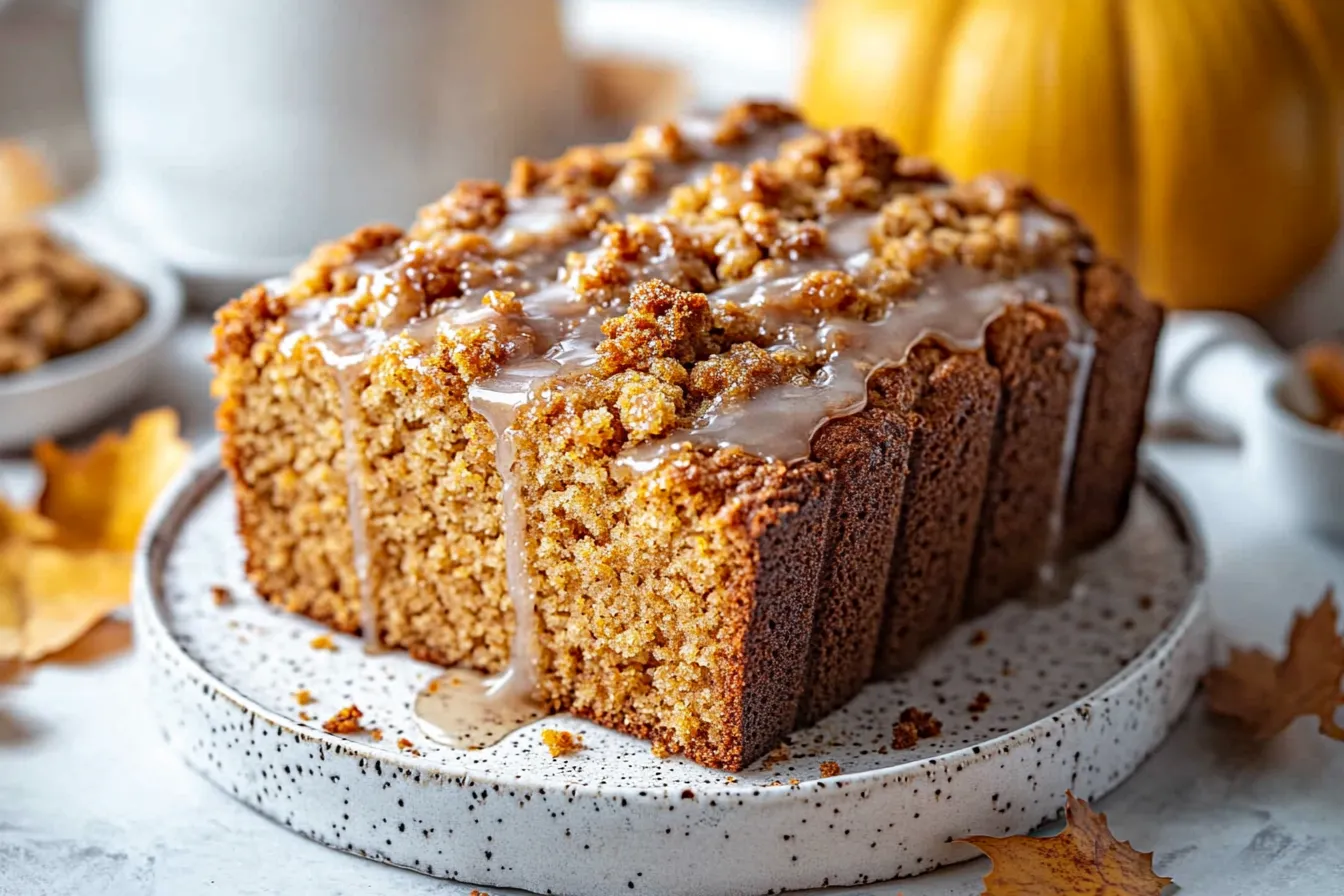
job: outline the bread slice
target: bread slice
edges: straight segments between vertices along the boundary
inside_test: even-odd
[[[737,770],[850,699],[871,676],[896,674],[967,613],[983,612],[1035,583],[1039,569],[1108,538],[1124,519],[1159,313],[1111,263],[1094,261],[1088,234],[1063,211],[1002,178],[956,185],[868,129],[811,132],[783,107],[744,103],[717,120],[639,129],[628,143],[577,149],[552,162],[517,162],[510,186],[468,181],[423,210],[410,230],[375,225],[322,248],[286,282],[256,287],[219,312],[214,357],[224,462],[234,479],[248,575],[265,600],[434,663],[512,674],[550,709],[573,712],[711,766]]]

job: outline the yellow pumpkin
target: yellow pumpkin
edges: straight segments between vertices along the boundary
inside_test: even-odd
[[[907,151],[930,156],[960,177],[997,169],[1023,175],[1076,210],[1105,250],[1126,260],[1150,294],[1175,307],[1257,308],[1276,299],[1317,262],[1331,242],[1338,223],[1339,136],[1333,90],[1344,68],[1344,0],[817,0],[812,13],[812,48],[802,86],[802,108],[820,125],[871,124],[893,135]]]

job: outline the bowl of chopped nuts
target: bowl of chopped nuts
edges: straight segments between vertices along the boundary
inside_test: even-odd
[[[181,318],[183,299],[181,284],[168,268],[144,251],[77,215],[65,214],[58,207],[41,219],[0,226],[0,450],[18,450],[40,439],[60,436],[97,422],[133,396],[147,381],[159,351]]]

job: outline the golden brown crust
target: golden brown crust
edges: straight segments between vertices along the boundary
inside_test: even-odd
[[[888,678],[911,665],[923,649],[959,622],[984,500],[1001,397],[1001,377],[983,351],[955,352],[930,339],[915,347],[904,365],[879,372],[872,380],[872,403],[908,416],[912,436],[901,523],[896,543],[876,663],[877,674]]]
[[[859,414],[827,422],[812,440],[812,457],[825,463],[833,475],[835,487],[823,556],[820,587],[813,625],[804,694],[795,723],[800,728],[811,724],[848,702],[871,676],[876,659],[905,488],[912,439],[907,417],[875,403]]]
[[[1124,521],[1138,465],[1138,442],[1142,435],[1152,361],[1163,320],[1161,307],[1144,299],[1133,279],[1113,261],[1103,260],[1089,267],[1083,276],[1081,309],[1095,335],[1094,355],[1065,510],[1065,530],[1070,550],[1089,550],[1112,536]]]

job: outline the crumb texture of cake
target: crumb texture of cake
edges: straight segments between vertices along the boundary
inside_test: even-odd
[[[845,705],[871,677],[897,674],[958,622],[1049,580],[1066,581],[1069,557],[1104,541],[1122,524],[1134,478],[1148,377],[1161,316],[1067,212],[1004,177],[956,183],[867,128],[812,131],[784,106],[745,102],[718,116],[640,127],[623,143],[574,149],[553,161],[518,160],[508,184],[468,180],[423,209],[408,229],[375,224],[319,249],[287,279],[257,286],[218,313],[214,358],[224,461],[234,480],[248,575],[263,598],[384,647],[502,677],[453,699],[527,698],[649,740],[656,751],[735,771],[769,752],[783,736]],[[924,736],[913,718],[897,738]]]

